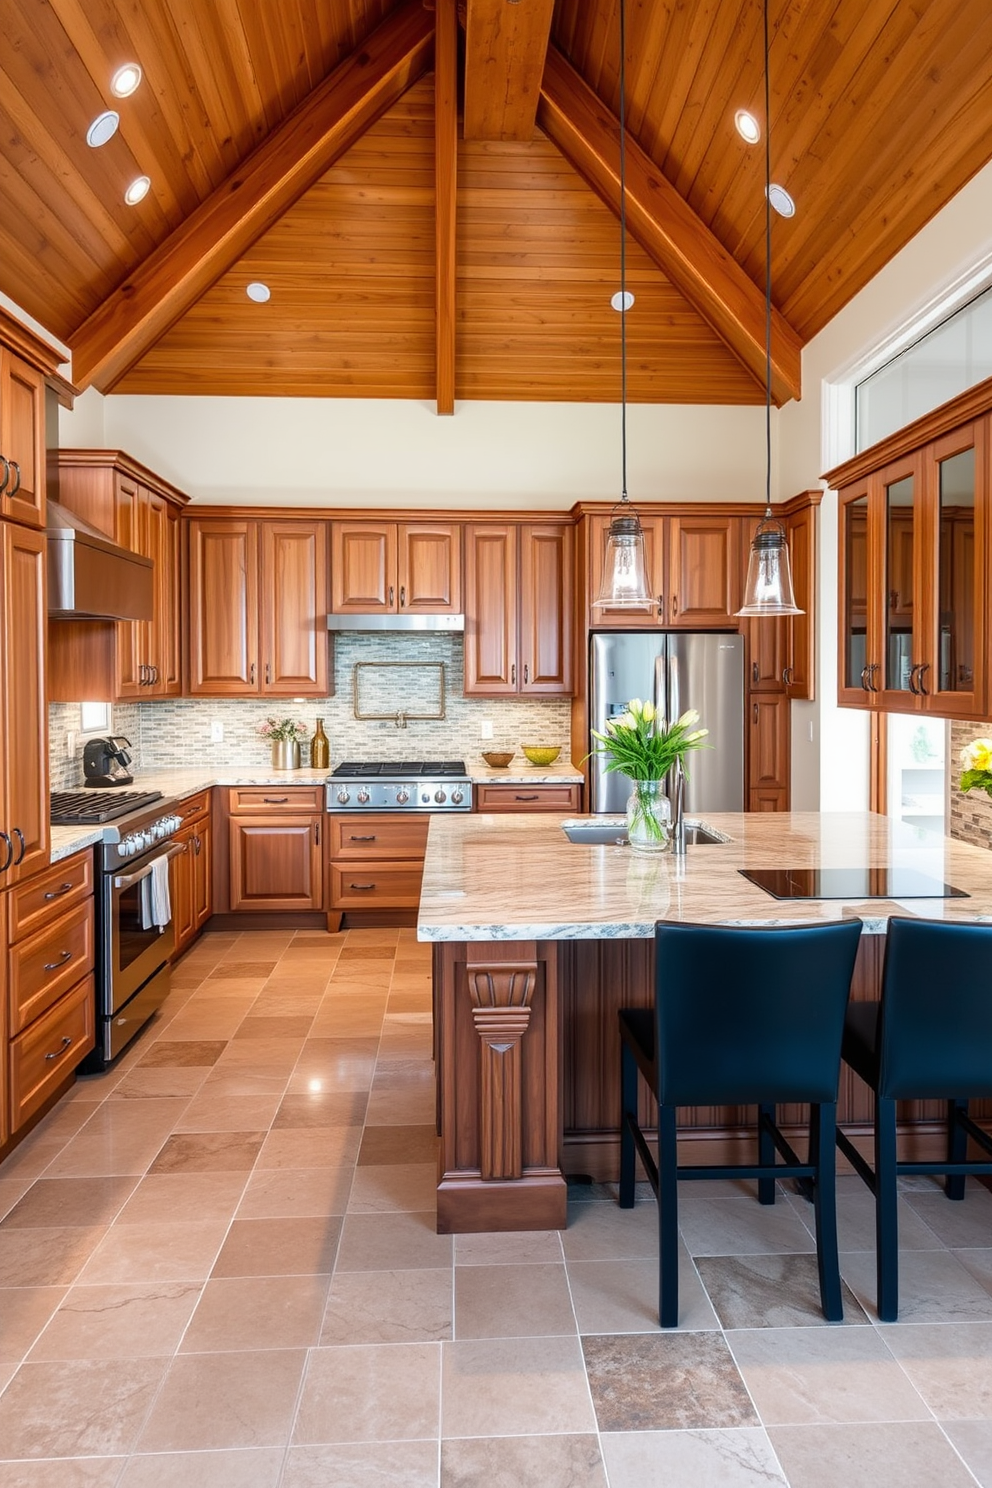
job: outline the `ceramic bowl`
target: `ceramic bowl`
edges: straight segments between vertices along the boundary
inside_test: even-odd
[[[482,757],[489,766],[495,768],[503,768],[508,766],[514,755],[513,749],[506,751],[490,751],[482,752]]]
[[[561,752],[560,747],[548,746],[526,746],[521,746],[525,756],[533,765],[546,766],[557,760]]]

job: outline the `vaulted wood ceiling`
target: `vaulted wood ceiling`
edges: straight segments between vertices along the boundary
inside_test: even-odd
[[[0,0],[0,288],[73,348],[76,382],[127,392],[388,396],[432,400],[448,412],[456,398],[618,400],[619,322],[608,301],[619,280],[619,0],[456,0],[379,0]],[[987,0],[769,0],[772,176],[796,198],[796,217],[773,221],[773,391],[777,402],[799,393],[799,350],[992,156],[992,4]],[[732,126],[737,107],[763,115],[761,0],[626,0],[628,282],[637,299],[628,319],[628,395],[632,400],[753,403],[764,400],[764,150],[744,145]],[[86,126],[107,106],[119,110],[120,132],[98,151],[85,145]],[[115,102],[108,86],[115,67],[133,59],[145,72],[133,97]],[[140,173],[153,182],[141,205],[126,207],[122,191]],[[253,278],[271,286],[270,302],[255,306],[244,293]]]

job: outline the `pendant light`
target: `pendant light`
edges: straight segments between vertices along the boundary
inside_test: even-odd
[[[626,414],[626,315],[634,299],[626,291],[625,106],[625,2],[619,1],[620,46],[619,87],[620,171],[620,290],[610,301],[621,317],[621,425],[622,487],[621,500],[613,509],[607,535],[600,592],[592,604],[593,608],[642,608],[654,602],[648,586],[644,536],[638,513],[628,498],[627,485]]]
[[[764,80],[765,108],[765,392],[766,470],[766,509],[752,539],[742,607],[735,613],[742,617],[772,617],[802,614],[795,602],[786,534],[783,524],[772,516],[771,491],[771,337],[772,333],[771,244],[772,185],[770,171],[770,104],[768,0],[763,0]]]

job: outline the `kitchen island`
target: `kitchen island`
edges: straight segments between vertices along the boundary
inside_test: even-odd
[[[943,919],[992,920],[992,864],[985,850],[868,813],[717,814],[702,819],[724,841],[689,848],[683,863],[669,855],[641,856],[622,846],[571,843],[558,816],[472,816],[431,819],[417,937],[434,943],[435,1033],[441,1149],[438,1194],[438,1229],[443,1232],[556,1228],[564,1225],[567,1177],[614,1178],[618,1151],[619,1059],[616,1010],[653,1002],[653,928],[658,919],[762,925],[859,918],[865,925],[852,993],[857,999],[877,996],[886,921],[891,913]],[[740,869],[789,868],[888,869],[911,870],[965,892],[966,898],[776,900],[741,876]],[[687,1111],[681,1141],[703,1143],[703,1161],[731,1160],[742,1141],[743,1112],[731,1107]],[[908,1139],[921,1154],[937,1139],[943,1104],[923,1101],[905,1109]],[[871,1121],[870,1097],[845,1067],[842,1071],[839,1118],[856,1132]],[[803,1109],[786,1107],[779,1113],[785,1126],[803,1124]]]

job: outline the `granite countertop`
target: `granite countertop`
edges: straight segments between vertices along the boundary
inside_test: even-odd
[[[572,819],[558,814],[438,816],[431,819],[418,923],[418,939],[426,941],[641,938],[652,936],[658,918],[710,923],[777,924],[861,917],[868,932],[883,933],[888,916],[895,913],[938,919],[992,919],[992,859],[987,851],[873,813],[712,813],[698,819],[730,839],[722,844],[689,847],[683,864],[667,853],[652,856],[633,853],[628,847],[575,844],[565,838],[561,822]],[[909,867],[970,893],[970,898],[859,901],[775,899],[739,875],[738,868],[859,867],[865,866]]]

